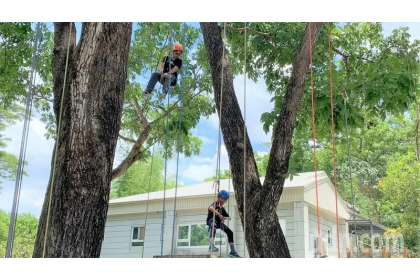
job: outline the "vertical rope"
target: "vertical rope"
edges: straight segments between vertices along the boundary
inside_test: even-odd
[[[247,150],[246,141],[247,130],[246,127],[246,78],[247,70],[246,66],[247,46],[247,35],[246,30],[247,32],[247,25],[245,21],[244,27],[245,31],[244,32],[244,136],[243,134],[244,140],[244,155],[243,178],[244,182],[243,189],[243,204],[244,226],[244,257],[246,257],[246,148]]]
[[[331,108],[331,114],[332,136],[333,156],[333,160],[334,182],[335,189],[336,207],[336,224],[337,240],[337,244],[338,258],[340,258],[340,244],[339,231],[338,210],[338,195],[337,184],[336,165],[335,144],[335,131],[334,133],[335,126],[334,121],[333,100],[333,91],[332,76],[332,72],[331,43],[330,23],[328,23],[328,34],[329,56],[329,64],[330,82],[330,86]]]
[[[353,189],[352,171],[351,164],[350,152],[349,139],[348,124],[347,120],[348,118],[347,113],[347,109],[346,105],[348,97],[346,92],[344,97],[343,95],[344,103],[345,120],[346,132],[346,136],[347,154],[349,170],[350,182],[352,201],[353,207],[353,220],[355,220],[355,195]],[[359,250],[358,246],[357,231],[356,223],[354,221],[355,244],[356,242],[356,254],[358,255]]]
[[[222,117],[223,91],[224,69],[224,59],[225,53],[226,31],[226,23],[224,23],[224,33],[223,46],[221,62],[221,84],[220,103],[219,110],[220,114],[219,118],[218,137],[218,148],[217,152],[216,169],[216,180],[213,184],[213,188],[215,189],[215,203],[217,200],[217,193],[219,192],[220,186],[220,162],[221,140],[221,121]],[[213,222],[211,231],[212,235],[210,236],[213,236],[213,229],[214,231],[214,242],[216,237],[215,230],[215,211],[213,212]],[[214,210],[216,209],[216,205],[214,205]]]
[[[149,199],[151,186],[151,180],[153,168],[154,154],[154,150],[155,146],[153,143],[152,152],[151,164],[149,180],[148,193],[146,205],[146,209],[145,226],[145,232],[146,233],[147,224],[148,216]],[[144,235],[143,242],[143,247],[142,254],[142,258],[144,257],[145,245],[146,234]]]
[[[167,103],[167,108],[166,129],[166,135],[165,156],[165,166],[164,187],[164,193],[163,206],[162,215],[161,236],[161,257],[163,257],[164,236],[165,218],[165,210],[166,192],[167,170],[167,156],[168,144],[169,116],[169,100],[170,96],[171,78],[171,73],[170,75],[171,67],[171,62],[172,56],[171,56],[172,34],[172,24],[170,21],[169,26],[170,33],[169,42],[169,49],[168,60],[169,70],[167,80],[168,84]]]
[[[57,134],[55,148],[54,157],[54,161],[52,173],[51,184],[49,195],[48,211],[47,212],[46,226],[44,238],[42,259],[45,257],[46,249],[46,245],[49,226],[50,212],[54,186],[55,174],[57,158],[60,135],[61,124],[63,108],[63,104],[65,92],[67,76],[70,48],[72,29],[73,22],[70,22],[69,36],[68,41],[65,70],[64,74],[63,89],[61,97],[60,110],[59,117],[59,121],[57,129]]]
[[[176,214],[177,191],[178,181],[179,157],[180,150],[181,126],[182,113],[183,101],[182,95],[183,81],[183,76],[182,74],[180,81],[180,97],[179,116],[178,137],[177,142],[177,146],[178,152],[177,156],[176,173],[176,180],[175,191],[173,221],[172,237],[171,252],[171,258],[173,258],[174,248],[174,241],[175,231],[176,223],[175,225],[176,218],[175,220]],[[182,43],[185,44],[186,38],[186,23],[184,23],[184,26],[183,39]],[[180,74],[183,72],[181,69]]]
[[[313,134],[314,156],[314,166],[315,176],[316,196],[317,212],[318,234],[318,250],[320,259],[322,257],[321,248],[321,237],[319,221],[319,211],[318,192],[317,171],[316,150],[315,124],[315,117],[314,112],[315,114],[314,102],[313,81],[313,71],[312,50],[312,41],[311,28],[311,24],[309,21],[308,25],[309,29],[309,46],[310,62],[311,84],[311,88],[312,110],[312,128]]]
[[[36,75],[36,68],[38,53],[38,43],[40,35],[40,30],[41,22],[37,22],[36,31],[34,42],[34,48],[32,56],[32,60],[28,91],[27,96],[24,124],[22,135],[21,146],[16,177],[14,197],[13,202],[10,221],[9,228],[5,258],[11,258],[13,249],[14,235],[19,204],[20,195],[22,179],[23,174],[26,151],[31,113],[33,96],[35,79]]]

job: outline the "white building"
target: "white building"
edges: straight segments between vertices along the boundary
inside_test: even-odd
[[[172,240],[174,240],[173,248],[174,256],[208,256],[209,238],[208,228],[205,224],[208,206],[214,201],[215,191],[213,182],[206,182],[194,185],[179,187],[177,191],[176,210],[174,213],[175,189],[137,195],[110,200],[105,232],[101,253],[101,257],[133,258],[161,256],[161,249],[164,256],[171,256]],[[286,180],[283,192],[277,209],[277,213],[283,231],[286,235],[287,244],[292,256],[296,258],[309,258],[318,257],[316,246],[318,237],[318,226],[316,206],[315,172],[306,172],[294,177],[292,181]],[[318,171],[318,192],[319,212],[322,240],[322,252],[329,257],[337,257],[336,204],[334,185],[323,171]],[[244,251],[244,236],[235,200],[235,195],[231,181],[227,179],[220,181],[220,190],[224,189],[230,192],[229,204],[225,207],[232,219],[225,223],[234,231],[235,250],[243,257],[249,257],[248,253]],[[349,229],[346,221],[350,218],[347,206],[339,195],[338,200],[338,219],[340,235],[340,248],[341,258],[345,258],[348,245],[348,235]],[[221,254],[223,258],[229,253],[227,239],[223,233]],[[163,248],[161,242],[162,224],[163,218],[165,222]],[[165,196],[165,211],[163,212],[164,194]]]

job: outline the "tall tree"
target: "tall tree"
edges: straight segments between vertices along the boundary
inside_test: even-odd
[[[288,85],[282,110],[278,118],[278,123],[273,134],[273,144],[271,148],[266,177],[263,185],[261,184],[251,144],[246,134],[246,158],[244,158],[244,123],[238,102],[234,91],[232,71],[228,60],[228,56],[221,36],[220,27],[215,23],[200,23],[202,30],[211,70],[216,104],[219,116],[223,112],[230,112],[221,116],[221,127],[231,167],[233,181],[239,213],[245,232],[245,238],[250,257],[290,257],[290,253],[276,213],[277,206],[281,196],[292,150],[292,139],[304,86],[310,62],[310,44],[314,47],[321,31],[322,23],[311,23],[311,34],[308,27],[304,31],[299,48],[294,58],[290,80]],[[243,199],[244,191],[247,198],[245,209]],[[223,86],[223,98],[220,102],[221,92],[221,86]],[[246,189],[244,189],[244,174],[246,174]],[[219,106],[222,101],[223,105],[220,113]],[[243,171],[245,161],[247,169]]]
[[[125,88],[125,98],[119,139],[131,147],[112,172],[113,180],[123,175],[137,161],[143,162],[151,156],[150,148],[154,143],[166,146],[166,123],[167,101],[153,97],[150,101],[142,97],[142,92],[152,72],[156,71],[160,62],[172,47],[169,43],[169,23],[138,22],[134,29],[128,63],[128,83]],[[183,65],[180,71],[182,76],[182,88],[179,81],[177,86],[171,88],[169,110],[168,158],[172,157],[177,150],[178,122],[180,114],[181,98],[180,94],[182,89],[182,114],[180,145],[179,151],[188,157],[192,155],[199,155],[202,141],[193,135],[190,130],[196,126],[202,116],[208,116],[214,112],[214,102],[210,96],[211,88],[211,79],[200,70],[209,63],[205,59],[205,50],[199,33],[200,29],[179,23],[172,23],[172,43],[181,42],[185,47],[182,55]],[[53,47],[53,39],[50,31],[45,27],[42,32],[43,36],[39,57],[38,70],[41,81],[36,87],[34,103],[35,107],[42,115],[41,120],[46,124],[47,132],[45,137],[55,139],[56,121],[50,109],[53,97],[52,88],[52,72],[48,67]],[[156,87],[157,92],[160,88],[159,82]],[[197,65],[191,61],[200,61]]]
[[[161,60],[172,48],[169,44],[168,36],[170,29],[169,23],[154,23],[144,22],[139,24],[134,32],[133,45],[130,51],[129,62],[129,76],[130,82],[127,88],[123,113],[123,121],[120,133],[120,139],[131,145],[131,149],[120,163],[113,171],[113,180],[122,175],[136,162],[148,159],[151,155],[149,147],[156,143],[166,147],[166,125],[167,110],[169,114],[168,151],[168,158],[172,157],[177,151],[177,143],[181,101],[182,101],[182,113],[180,143],[179,152],[186,156],[199,155],[202,142],[198,137],[192,135],[190,130],[196,126],[202,116],[208,116],[214,112],[214,103],[210,97],[211,87],[211,79],[200,70],[203,66],[209,63],[203,59],[205,54],[203,45],[199,36],[199,29],[177,23],[171,25],[173,36],[172,44],[180,41],[185,48],[182,55],[183,65],[180,71],[182,78],[182,89],[180,80],[176,87],[170,89],[171,100],[168,108],[167,101],[154,98],[150,101],[142,97],[142,90],[146,87],[139,82],[142,78],[148,80],[152,72],[155,72]],[[190,62],[194,60],[200,60],[200,63],[194,64]],[[156,87],[157,92],[160,88],[159,82]],[[194,45],[199,46],[194,51]]]
[[[127,79],[127,63],[131,39],[132,23],[84,23],[79,42],[76,46],[75,26],[68,23],[55,23],[54,46],[52,66],[54,85],[54,112],[57,120],[56,124],[60,137],[56,140],[57,150],[52,155],[58,160],[52,167],[51,177],[47,189],[39,224],[33,257],[44,257],[44,236],[46,236],[45,257],[99,257],[107,213],[111,181],[111,174],[123,107],[125,87]],[[66,60],[69,47],[68,67],[66,72]],[[58,125],[61,116],[61,126]],[[70,27],[73,31],[70,36]],[[45,229],[48,222],[48,231]]]

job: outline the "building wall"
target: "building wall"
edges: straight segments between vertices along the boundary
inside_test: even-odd
[[[161,224],[162,218],[161,214],[155,213],[148,213],[147,224],[146,223],[145,214],[139,214],[115,216],[108,216],[105,229],[105,233],[101,251],[101,258],[105,258],[109,257],[116,258],[130,258],[132,257],[137,258],[142,257],[143,252],[144,257],[151,257],[154,255],[160,254],[161,242],[160,244],[161,228]],[[144,247],[140,246],[132,246],[131,242],[132,232],[132,227],[137,226],[146,226],[144,243]]]
[[[286,241],[290,252],[292,257],[294,257],[295,238],[294,237],[294,212],[292,203],[280,203],[277,209],[277,215],[278,215],[283,232],[286,234]],[[235,221],[234,226],[235,224],[235,237],[236,239],[235,244],[236,250],[239,255],[243,257],[249,257],[249,254],[247,248],[245,248],[245,255],[244,252],[244,236],[242,224],[238,212],[236,205],[234,208]],[[284,224],[287,230],[284,232]]]
[[[328,229],[330,232],[330,244],[328,244],[328,256],[334,258],[338,258],[337,241],[337,237],[336,218],[323,212],[320,212],[320,228],[321,238],[328,238]],[[315,247],[315,243],[318,238],[318,231],[317,212],[315,207],[311,206],[309,208],[309,257],[313,258],[318,256],[318,251]],[[340,245],[340,257],[345,259],[346,255],[346,235],[347,235],[345,223],[344,221],[339,219]]]

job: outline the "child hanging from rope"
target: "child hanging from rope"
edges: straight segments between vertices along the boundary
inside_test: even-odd
[[[180,43],[176,43],[173,47],[173,54],[170,61],[170,67],[171,71],[169,71],[169,57],[165,56],[160,64],[159,68],[159,72],[153,73],[148,83],[146,90],[143,91],[143,97],[150,97],[151,93],[154,89],[157,82],[159,81],[163,86],[161,98],[165,99],[169,89],[168,82],[169,74],[171,74],[171,86],[175,86],[177,83],[177,78],[178,74],[177,72],[182,66],[183,60],[180,58],[183,51],[183,47]]]
[[[209,227],[210,235],[210,241],[209,252],[218,252],[219,250],[214,244],[214,238],[216,230],[219,229],[223,230],[228,236],[228,240],[231,250],[228,257],[235,258],[241,258],[236,252],[234,246],[233,232],[224,224],[224,220],[230,220],[230,217],[226,211],[223,207],[223,205],[229,198],[229,192],[223,190],[218,193],[218,197],[217,201],[211,204],[208,209],[208,214],[206,222]],[[215,220],[213,220],[213,215],[215,216]],[[214,209],[216,211],[214,214]]]

